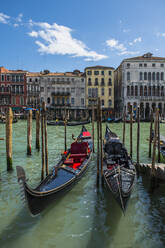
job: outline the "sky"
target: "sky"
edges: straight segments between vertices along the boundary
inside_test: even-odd
[[[83,71],[85,67],[99,65],[108,66],[116,68],[119,66],[123,59],[142,55],[150,51],[155,56],[165,57],[165,0],[114,0],[45,0],[6,0],[1,2],[0,7],[0,42],[1,46],[0,55],[0,65],[12,70],[19,69],[27,70],[33,72],[38,72],[47,69],[53,72],[61,72],[72,71],[76,69]]]

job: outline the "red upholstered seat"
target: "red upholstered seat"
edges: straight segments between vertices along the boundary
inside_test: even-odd
[[[88,143],[87,142],[77,143],[79,142],[75,142],[71,144],[71,154],[87,154]]]

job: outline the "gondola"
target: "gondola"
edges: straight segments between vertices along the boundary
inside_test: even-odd
[[[121,116],[120,118],[116,118],[114,119],[114,123],[118,123],[122,121],[122,120]]]
[[[90,121],[84,121],[80,122],[66,122],[67,127],[68,126],[72,126],[85,125],[90,123]],[[58,126],[64,126],[65,124],[65,122],[63,121],[49,121],[48,120],[47,125]]]
[[[64,193],[71,189],[81,178],[88,167],[92,154],[92,149],[93,145],[91,135],[84,126],[82,128],[81,133],[75,141],[71,145],[69,150],[65,151],[57,165],[54,166],[46,178],[40,182],[38,186],[33,190],[27,183],[27,178],[26,180],[25,172],[23,168],[19,166],[16,167],[17,171],[17,175],[18,181],[21,186],[22,197],[27,204],[31,214],[36,215],[45,209],[52,201],[56,199]]]
[[[108,189],[112,194],[123,211],[125,214],[126,206],[131,194],[132,189],[134,185],[135,178],[136,172],[135,168],[128,154],[126,149],[119,139],[116,134],[111,131],[107,125],[106,129],[104,143],[104,148],[103,169],[103,177]]]

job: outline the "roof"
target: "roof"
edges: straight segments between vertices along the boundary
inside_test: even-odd
[[[15,73],[13,74],[19,74],[23,73],[23,74],[27,73],[27,71],[19,70],[9,70],[2,66],[1,68],[0,66],[0,73],[9,73],[7,74],[13,73],[11,74]]]
[[[126,62],[129,61],[165,61],[165,57],[153,57],[151,53],[147,53],[141,56],[129,58],[123,60],[122,63],[126,61]]]
[[[114,70],[114,68],[113,67],[109,67],[97,65],[97,66],[86,67],[85,70],[88,69],[110,69]]]

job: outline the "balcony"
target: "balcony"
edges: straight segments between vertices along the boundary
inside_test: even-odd
[[[50,105],[52,106],[50,107],[66,107],[64,106],[69,107],[71,106],[70,102],[69,104],[64,103],[66,104],[62,103],[54,103]]]
[[[50,95],[55,96],[70,96],[70,92],[52,92],[52,94]]]

